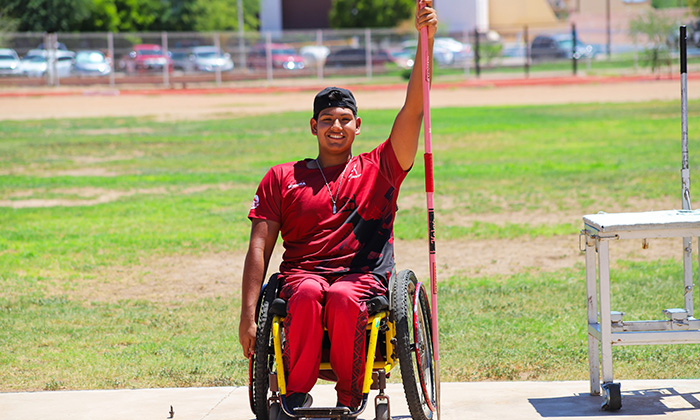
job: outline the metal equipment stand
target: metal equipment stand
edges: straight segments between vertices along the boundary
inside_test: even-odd
[[[700,343],[700,320],[693,317],[692,237],[700,237],[700,211],[692,211],[690,205],[690,185],[688,159],[686,53],[686,27],[680,26],[682,120],[682,166],[681,170],[682,192],[682,210],[608,214],[604,213],[583,216],[584,228],[580,235],[585,238],[585,243],[590,389],[591,395],[601,395],[600,373],[605,399],[602,408],[606,410],[617,410],[621,408],[620,383],[613,383],[612,346],[635,345]],[[683,237],[684,292],[685,302],[684,308],[664,309],[666,320],[634,321],[623,321],[623,312],[611,311],[610,301],[609,240],[660,238],[664,237]]]

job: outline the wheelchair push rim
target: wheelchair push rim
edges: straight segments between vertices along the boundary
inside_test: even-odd
[[[421,302],[421,296],[425,299],[426,293],[423,284],[419,282],[414,293],[413,319],[414,329],[414,337],[416,360],[421,388],[426,402],[431,412],[436,412],[434,401],[435,396],[434,383],[434,369],[432,353],[432,334],[430,334],[431,323],[429,307],[425,312],[427,301]]]
[[[435,373],[432,355],[432,337],[430,309],[425,289],[417,280],[413,272],[405,270],[397,275],[393,288],[392,299],[393,318],[395,322],[397,343],[396,350],[398,356],[404,391],[412,419],[427,420],[434,418],[436,403]]]

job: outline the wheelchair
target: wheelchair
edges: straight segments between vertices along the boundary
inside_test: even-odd
[[[280,409],[295,418],[338,418],[342,416],[357,416],[365,410],[368,402],[370,390],[379,390],[374,400],[376,420],[391,420],[389,396],[385,394],[386,381],[395,367],[399,366],[404,392],[412,419],[428,420],[433,418],[436,411],[436,381],[433,361],[431,312],[425,288],[412,271],[404,270],[391,276],[387,294],[371,298],[367,303],[369,315],[367,330],[368,336],[361,406],[354,410],[348,407],[314,407],[290,409],[285,402],[286,381],[282,358],[285,343],[283,325],[286,314],[286,302],[278,297],[283,284],[275,273],[262,288],[256,311],[257,322],[256,343],[249,367],[249,396],[251,409],[258,420],[276,420]],[[330,363],[323,357],[318,378],[332,380],[333,376]]]

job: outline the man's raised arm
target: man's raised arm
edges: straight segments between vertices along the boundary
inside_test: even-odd
[[[432,82],[432,60],[433,44],[438,22],[436,12],[432,7],[433,1],[427,0],[420,3],[425,6],[417,10],[415,22],[416,29],[420,31],[427,26],[428,30],[429,54],[430,60],[422,59],[422,44],[419,36],[414,64],[408,84],[405,102],[398,114],[393,125],[390,138],[392,146],[402,169],[407,170],[412,167],[416,155],[423,114],[422,71],[422,67],[426,61],[430,63],[428,71],[429,77]]]

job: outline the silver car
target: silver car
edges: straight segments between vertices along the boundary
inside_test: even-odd
[[[9,75],[9,76],[21,74],[21,62],[18,55],[15,50],[11,49],[4,48],[0,48],[0,75]]]
[[[21,62],[21,74],[31,77],[43,77],[49,68],[49,59],[47,50],[37,49],[29,51],[24,57]],[[73,60],[76,54],[71,51],[56,50],[56,72],[58,77],[66,77],[70,76],[72,70]]]
[[[229,53],[222,53],[220,50],[213,46],[199,46],[191,48],[191,53],[193,57],[194,70],[198,71],[209,72],[214,72],[217,70],[224,72],[233,70],[234,64]]]
[[[80,75],[104,76],[110,74],[112,70],[110,62],[101,51],[94,50],[81,50],[76,53],[73,65],[73,73]]]

